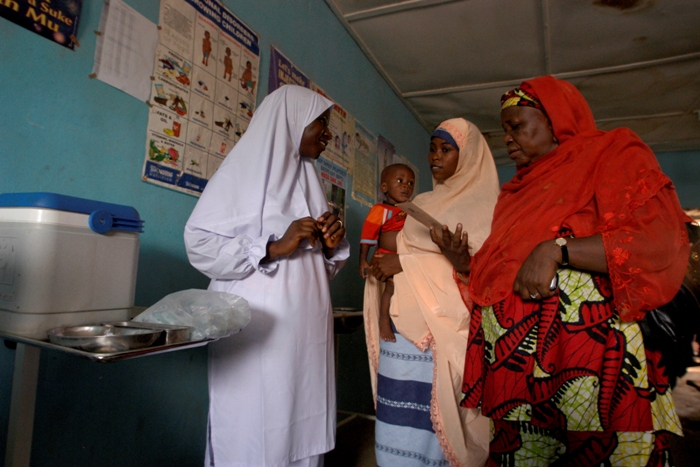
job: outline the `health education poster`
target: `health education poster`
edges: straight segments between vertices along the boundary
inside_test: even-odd
[[[268,86],[268,94],[278,89],[285,84],[293,84],[308,88],[310,88],[311,80],[286,57],[279,51],[275,47],[271,47],[271,53]]]
[[[0,16],[24,28],[72,50],[78,45],[77,36],[78,27],[82,6],[82,0],[0,0]]]
[[[345,202],[347,178],[347,171],[341,167],[322,157],[317,160],[316,167],[319,172],[322,184],[331,212],[339,217],[342,222],[345,223]]]
[[[355,120],[354,153],[353,181],[352,194],[352,198],[366,206],[371,206],[376,203],[377,176],[377,138],[357,120]]]
[[[146,141],[146,152],[142,177],[145,181],[190,194],[199,196],[230,150],[245,132],[255,109],[260,57],[259,37],[217,0],[161,0],[159,22],[160,32],[154,67],[154,76],[149,104],[151,108]]]
[[[354,147],[352,142],[354,133],[354,118],[342,107],[336,103],[333,107],[329,124],[329,129],[332,135],[331,140],[322,155],[347,171],[351,171],[354,151]],[[311,89],[332,100],[334,100],[312,82]]]
[[[381,135],[379,135],[377,139],[377,164],[378,162],[377,171],[377,202],[384,202],[384,195],[381,191],[381,175],[384,168],[397,162],[394,161],[395,153],[395,147],[391,142]]]

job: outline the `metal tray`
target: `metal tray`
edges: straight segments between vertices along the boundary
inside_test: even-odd
[[[152,345],[163,332],[162,330],[130,328],[95,325],[86,325],[82,326],[74,326],[53,328],[47,332],[50,342],[60,345],[90,352],[107,353],[139,349]]]
[[[108,363],[161,354],[176,351],[195,348],[205,346],[210,343],[219,340],[219,338],[213,338],[167,345],[154,345],[144,348],[120,352],[100,353],[90,352],[51,343],[47,340],[40,340],[17,335],[9,334],[0,330],[0,338],[14,342],[26,344],[43,349],[55,351],[77,357],[100,363]]]
[[[107,322],[101,323],[105,326],[110,326],[122,328],[132,328],[156,330],[162,331],[162,333],[152,345],[167,345],[186,342],[190,341],[193,328],[188,326],[131,321],[118,321],[116,322]]]

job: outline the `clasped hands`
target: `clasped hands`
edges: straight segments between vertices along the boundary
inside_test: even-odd
[[[298,248],[302,241],[307,240],[313,246],[317,240],[322,242],[324,253],[328,256],[332,254],[332,250],[339,245],[345,235],[346,231],[342,222],[337,216],[327,211],[323,215],[316,219],[310,217],[306,217],[296,220],[291,223],[282,237],[278,240],[268,244],[268,251],[267,258],[270,259],[291,254]]]

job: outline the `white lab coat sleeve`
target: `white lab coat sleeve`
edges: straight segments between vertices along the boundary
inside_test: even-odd
[[[268,274],[276,270],[278,266],[278,261],[272,261],[260,264],[261,260],[267,255],[267,243],[277,240],[274,234],[253,239],[245,234],[230,238],[187,225],[185,229],[185,246],[190,263],[197,269],[211,279],[224,280],[242,280],[256,270],[264,274]]]
[[[332,257],[328,258],[324,256],[325,266],[329,279],[332,279],[344,265],[350,253],[350,248],[349,243],[345,237],[335,249]]]

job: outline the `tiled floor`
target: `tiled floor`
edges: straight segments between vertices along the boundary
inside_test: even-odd
[[[700,366],[690,368],[687,374],[679,380],[674,390],[674,398],[683,427],[685,437],[674,440],[672,447],[675,467],[696,467],[700,465]],[[339,413],[337,435],[336,449],[326,454],[325,459],[325,467],[377,467],[374,455],[374,419],[368,416]]]

